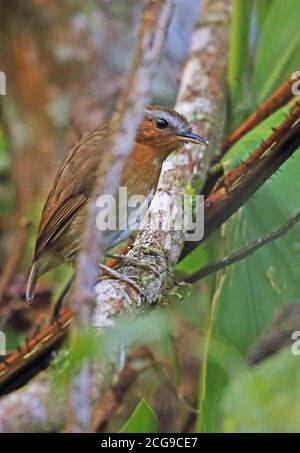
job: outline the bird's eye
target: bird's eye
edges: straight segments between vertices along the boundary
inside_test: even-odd
[[[169,126],[168,122],[164,119],[160,118],[162,119],[158,119],[156,123],[157,128],[162,129],[164,129],[168,127]]]

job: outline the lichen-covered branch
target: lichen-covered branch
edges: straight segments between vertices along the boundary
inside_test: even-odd
[[[150,271],[129,266],[121,266],[119,270],[126,275],[134,276],[144,291],[148,303],[151,304],[160,300],[169,284],[169,276],[168,272],[176,263],[179,257],[185,240],[185,236],[183,231],[168,230],[166,223],[175,219],[170,218],[169,206],[173,194],[186,194],[196,178],[198,184],[204,182],[213,152],[221,147],[226,110],[225,106],[226,91],[225,87],[226,79],[226,67],[228,48],[229,22],[231,1],[208,0],[204,2],[201,19],[197,24],[193,34],[190,55],[184,70],[177,102],[175,108],[186,115],[193,123],[197,132],[210,139],[210,147],[200,150],[187,145],[182,152],[170,156],[164,164],[160,181],[156,196],[150,207],[150,212],[155,218],[159,217],[162,229],[154,231],[148,230],[141,231],[128,255],[156,267],[158,274],[154,274]],[[124,283],[111,279],[104,279],[96,287],[97,304],[93,318],[93,326],[100,327],[111,324],[115,315],[135,310],[137,305],[143,302],[135,290]],[[137,304],[127,303],[134,300]]]

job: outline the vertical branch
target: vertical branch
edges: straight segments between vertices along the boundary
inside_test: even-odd
[[[116,127],[110,141],[110,146],[103,150],[94,190],[90,202],[82,249],[77,262],[77,267],[71,299],[71,306],[74,311],[74,319],[76,328],[84,328],[91,325],[91,318],[94,305],[94,289],[99,273],[98,263],[103,254],[103,232],[96,229],[96,218],[97,214],[96,201],[99,195],[104,194],[114,195],[118,189],[123,169],[132,148],[136,132],[143,115],[143,111],[150,99],[150,86],[159,62],[169,22],[171,18],[175,0],[147,0],[142,15],[141,25],[135,47],[133,63],[124,88],[117,106],[116,119],[117,117]],[[91,392],[92,371],[90,363],[85,362],[80,371],[73,381],[70,394],[70,422],[67,430],[74,432],[82,432],[90,430],[92,401]]]
[[[185,146],[182,152],[170,155],[164,164],[156,197],[150,207],[150,212],[154,218],[158,211],[163,227],[158,231],[149,233],[145,231],[138,235],[135,246],[142,248],[146,243],[159,248],[166,258],[166,265],[170,267],[176,264],[184,244],[185,236],[183,231],[174,230],[170,231],[164,227],[164,220],[172,225],[174,219],[170,217],[169,207],[171,203],[172,194],[186,194],[190,186],[201,188],[206,179],[208,169],[214,154],[220,150],[223,139],[226,111],[226,89],[227,59],[229,44],[229,27],[231,7],[231,0],[205,0],[201,13],[201,19],[197,24],[193,34],[189,58],[185,66],[175,108],[184,114],[193,124],[199,134],[209,139],[209,146],[201,149],[200,147]],[[159,281],[152,289],[152,294],[147,294],[149,300],[157,300],[164,282]]]

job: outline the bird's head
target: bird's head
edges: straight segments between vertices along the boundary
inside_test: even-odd
[[[185,116],[171,109],[158,106],[151,106],[146,109],[144,118],[138,130],[136,139],[137,143],[147,145],[154,148],[163,153],[167,154],[179,148],[184,143],[204,144],[208,146],[208,141],[199,135],[193,132],[192,126],[185,117]]]

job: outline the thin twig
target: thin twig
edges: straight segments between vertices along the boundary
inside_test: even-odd
[[[248,355],[248,361],[249,365],[254,365],[259,363],[274,354],[278,353],[283,348],[289,346],[290,348],[298,336],[293,336],[299,332],[300,322],[300,305],[297,301],[293,303],[286,303],[280,306],[273,319],[271,325],[267,331],[258,339],[257,343],[252,346]]]
[[[292,217],[285,223],[270,233],[259,238],[255,240],[242,249],[235,252],[227,256],[220,260],[202,267],[200,270],[195,272],[183,280],[186,282],[189,283],[194,283],[213,273],[217,272],[236,262],[240,261],[249,256],[262,247],[268,244],[273,241],[278,239],[287,234],[290,229],[296,224],[300,221],[300,210],[297,214]]]

